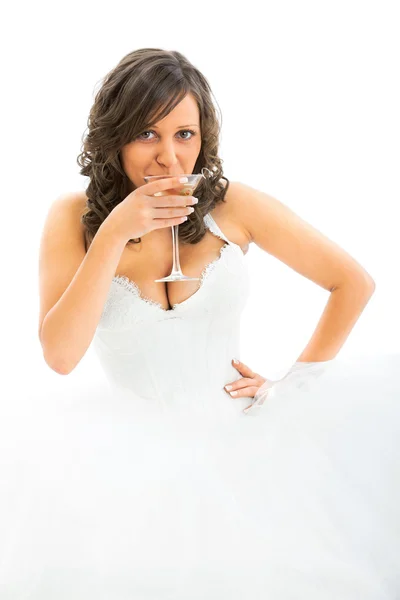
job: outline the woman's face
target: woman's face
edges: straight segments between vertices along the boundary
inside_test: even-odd
[[[126,174],[135,187],[139,187],[145,184],[143,177],[149,175],[178,175],[184,173],[192,173],[201,148],[200,114],[196,101],[192,95],[188,94],[171,112],[154,126],[140,134],[136,139],[121,148],[121,159],[123,168]]]

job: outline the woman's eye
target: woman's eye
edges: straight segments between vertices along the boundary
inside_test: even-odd
[[[182,130],[178,133],[189,133],[192,135],[189,137],[183,139],[191,139],[195,134],[195,132],[191,130]]]
[[[196,132],[195,132],[191,130],[182,130],[178,132],[178,134],[189,133],[191,134],[190,137],[184,137],[180,139],[186,140],[189,140],[196,135]],[[153,138],[146,137],[142,137],[145,136],[147,134],[152,133],[156,133],[152,130],[148,131],[146,131],[141,134],[136,138],[141,140],[146,141]]]
[[[147,132],[144,132],[138,136],[137,135],[137,139],[150,139],[147,137],[144,138],[142,137],[149,133],[154,133],[150,131],[145,131]]]

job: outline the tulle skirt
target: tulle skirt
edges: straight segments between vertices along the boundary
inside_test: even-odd
[[[256,410],[239,414],[222,426],[209,419],[203,421],[190,413],[162,415],[133,394],[94,383],[70,387],[61,376],[59,386],[34,388],[22,380],[2,395],[0,429],[0,594],[1,600],[128,600],[213,599],[334,600],[395,600],[400,594],[400,354],[331,361],[328,369],[314,378],[306,371],[277,384]]]

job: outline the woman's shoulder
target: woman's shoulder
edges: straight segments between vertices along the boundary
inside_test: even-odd
[[[71,205],[77,209],[81,208],[82,209],[85,207],[88,199],[85,192],[83,191],[78,191],[70,193],[71,199]]]
[[[244,209],[244,204],[243,189],[239,181],[229,181],[229,185],[225,179],[221,181],[226,189],[224,196],[224,202],[219,202],[212,212],[212,217],[218,220],[218,224],[222,230],[228,234],[228,232],[238,240],[241,247],[247,251],[252,240],[251,236],[245,227],[241,216]]]
[[[85,245],[85,228],[81,218],[85,213],[87,209],[87,197],[84,191],[74,191],[65,193],[58,197],[56,201],[63,210],[75,221],[82,234],[82,239]]]

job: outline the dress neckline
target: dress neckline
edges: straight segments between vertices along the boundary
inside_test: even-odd
[[[179,303],[174,303],[170,309],[165,309],[160,303],[145,296],[136,282],[125,275],[118,275],[114,276],[112,281],[126,289],[128,292],[133,293],[138,300],[143,302],[150,306],[167,314],[173,313],[184,307],[200,294],[204,288],[205,283],[209,275],[221,262],[226,251],[230,249],[238,248],[242,256],[245,256],[240,246],[229,240],[220,229],[210,213],[204,216],[205,224],[212,234],[222,239],[226,242],[220,249],[218,256],[204,266],[200,275],[200,282],[199,287],[191,296]]]

